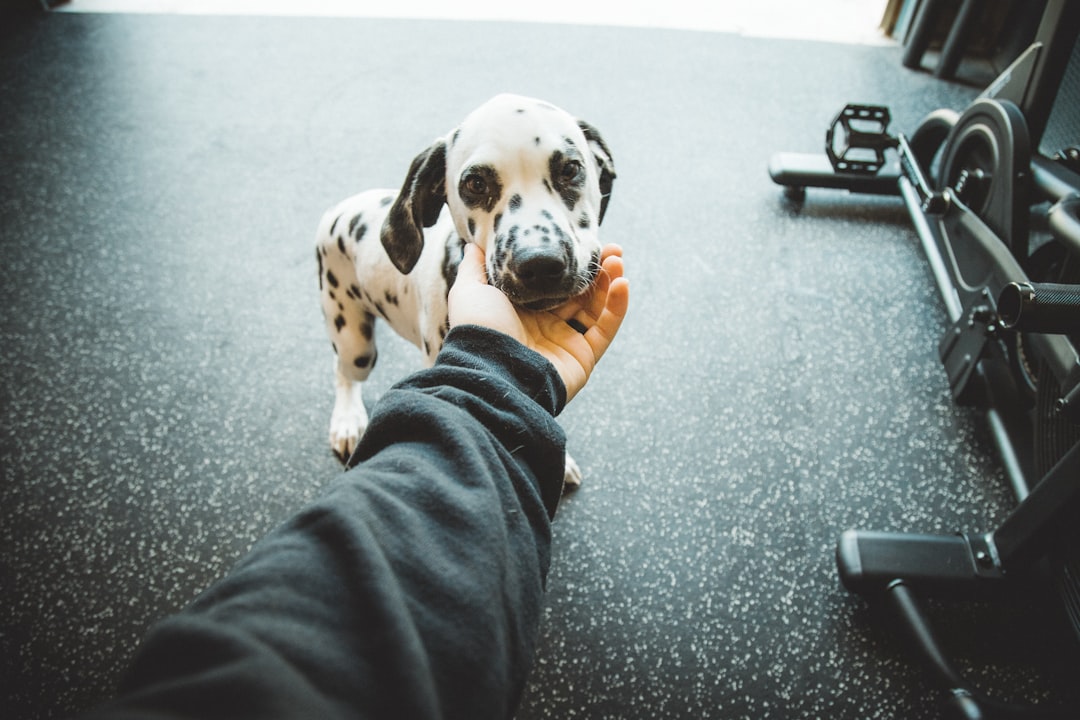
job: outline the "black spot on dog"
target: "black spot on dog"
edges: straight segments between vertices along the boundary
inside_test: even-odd
[[[461,131],[460,127],[454,130],[454,131],[451,137],[451,142],[450,144],[452,148],[455,145],[459,138]]]
[[[341,331],[346,323],[345,318],[340,314],[335,317],[334,323],[337,331]]]
[[[386,320],[387,318],[386,311],[380,301],[374,301],[373,304],[377,313]]]
[[[391,204],[394,200],[394,196],[386,196],[380,200],[380,207],[385,207]]]
[[[517,114],[523,114],[527,111],[523,108],[519,108],[515,111],[516,113]]]
[[[503,216],[502,213],[497,213],[493,219],[493,228],[497,231],[501,222]]]
[[[343,236],[339,236],[337,240],[337,244],[340,251],[343,255],[347,253],[346,252]]]
[[[316,257],[318,265],[319,288],[321,292],[323,289],[323,271],[324,271],[322,254],[317,247],[316,250]]]
[[[543,185],[549,194],[554,194],[554,189],[546,177],[543,181]]]
[[[360,300],[361,296],[361,291],[359,287],[355,284],[351,284],[349,289],[350,289],[352,297],[357,300]]]
[[[326,271],[326,278],[328,282],[332,287],[336,288],[340,285],[335,275],[328,268]]]
[[[572,241],[560,231],[556,235],[563,255],[567,260],[567,271],[568,275],[575,275],[577,272],[577,263]]]
[[[343,216],[339,215],[340,216],[336,217],[331,226],[329,230],[329,235],[333,235],[337,224],[341,218]]]
[[[534,143],[537,147],[541,144],[541,139],[539,136],[535,137],[534,138]]]
[[[470,217],[467,221],[467,225],[470,236],[475,236],[476,228],[474,219]]]
[[[339,312],[343,312],[344,311],[344,307],[343,303],[339,302],[338,301],[338,306]]]
[[[362,220],[362,213],[359,213],[350,220],[348,232],[351,236],[354,233],[357,226]]]
[[[328,293],[328,297],[332,300],[336,300],[336,296],[334,292],[333,291],[329,291]]]
[[[552,229],[552,233],[564,247],[567,251],[572,251],[572,241],[557,224]]]
[[[367,223],[361,223],[357,228],[355,234],[355,241],[358,243],[363,239],[367,231],[368,227]]]
[[[575,148],[571,142],[567,139],[568,147],[567,155],[557,150],[552,153],[549,162],[549,172],[551,180],[558,192],[566,207],[572,211],[580,199],[585,179],[584,167]]]
[[[520,208],[522,204],[522,198],[520,194],[515,194],[508,200],[508,208],[510,212],[517,212]]]
[[[513,226],[501,242],[496,242],[492,259],[495,272],[500,273],[507,263],[518,241],[518,236],[519,230],[518,226]]]
[[[456,279],[458,268],[462,258],[465,241],[452,232],[447,238],[442,266],[442,273],[447,289],[453,286]]]
[[[362,322],[359,327],[360,332],[365,339],[369,341],[372,339],[374,330],[373,325],[369,322]]]
[[[589,229],[591,226],[591,220],[587,212],[583,212],[578,220],[578,227],[582,229]]]
[[[387,303],[394,306],[398,306],[399,302],[397,295],[394,294],[388,291],[383,294]]]

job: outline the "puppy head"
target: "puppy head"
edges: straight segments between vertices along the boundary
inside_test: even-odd
[[[513,95],[499,95],[470,114],[458,128],[416,158],[382,231],[383,244],[399,269],[407,273],[418,259],[423,243],[422,229],[435,223],[444,202],[449,206],[458,234],[485,250],[489,281],[519,305],[534,309],[553,307],[588,288],[598,269],[600,246],[597,229],[604,216],[615,175],[611,154],[597,129],[548,103]]]

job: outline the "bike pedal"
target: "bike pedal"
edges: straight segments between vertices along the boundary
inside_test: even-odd
[[[897,147],[898,139],[887,132],[891,117],[887,106],[859,104],[847,104],[830,124],[826,134],[825,150],[834,171],[841,173],[876,174],[885,164],[885,150]]]

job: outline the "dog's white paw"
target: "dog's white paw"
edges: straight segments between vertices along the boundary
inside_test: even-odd
[[[565,460],[564,487],[564,491],[576,489],[581,485],[583,477],[582,471],[574,459],[567,453]]]
[[[348,461],[368,425],[368,416],[361,397],[360,382],[353,387],[338,385],[335,404],[330,423],[329,440],[332,451],[343,463]]]
[[[341,462],[346,463],[355,449],[366,427],[358,426],[355,422],[341,421],[343,422],[332,421],[329,434],[329,441],[332,450]]]

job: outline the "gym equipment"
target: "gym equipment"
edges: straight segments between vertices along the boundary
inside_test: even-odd
[[[840,111],[827,131],[824,156],[779,153],[770,160],[770,175],[792,201],[805,201],[807,186],[901,197],[911,217],[951,321],[938,349],[956,403],[975,406],[984,413],[1018,503],[1005,521],[989,532],[937,535],[848,530],[841,535],[836,550],[839,574],[845,588],[890,609],[945,693],[945,706],[954,717],[976,720],[999,717],[1080,717],[1080,709],[1006,705],[983,695],[958,673],[939,642],[919,598],[941,594],[978,599],[1023,589],[1049,578],[1059,589],[1068,619],[1080,637],[1080,394],[1080,147],[1046,148],[1048,122],[1059,92],[1074,102],[1080,90],[1080,2],[1048,1],[1033,44],[963,112],[944,109],[929,114],[910,136],[889,134],[889,110],[881,106],[851,104]],[[1066,112],[1070,143],[1080,143],[1075,106]]]

